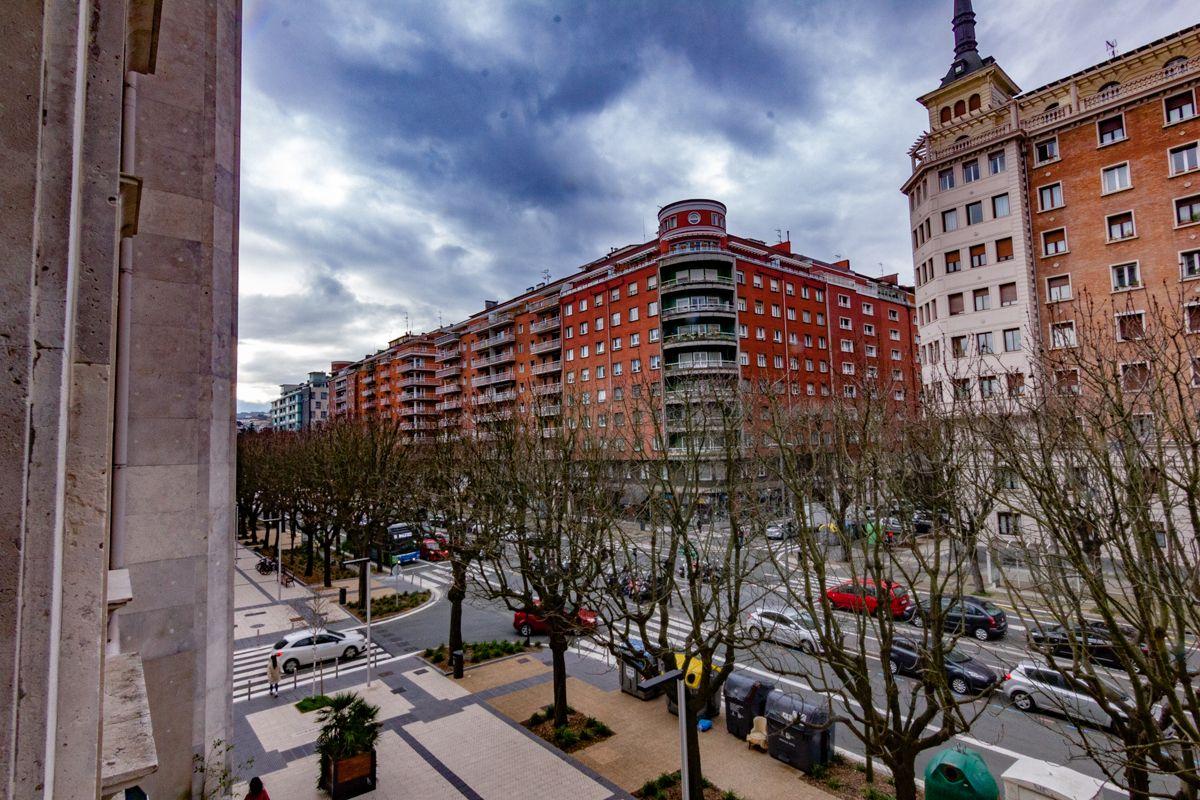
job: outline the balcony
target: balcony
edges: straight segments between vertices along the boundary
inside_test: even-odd
[[[530,302],[527,309],[531,312],[535,312],[552,307],[557,307],[559,303],[557,294],[555,294]]]
[[[470,360],[472,369],[479,369],[502,363],[511,362],[515,360],[515,351],[510,349],[501,353],[493,355],[488,357]]]
[[[515,374],[511,369],[506,371],[489,375],[478,376],[472,379],[472,387],[478,388],[504,382],[512,382],[515,378]]]
[[[561,338],[555,338],[553,339],[533,344],[530,348],[530,352],[535,355],[558,350],[561,348]]]
[[[427,360],[432,360],[436,358],[436,354],[433,350],[420,353],[419,357],[413,358],[406,354],[404,358],[394,369],[401,374],[417,370],[432,369],[432,366],[427,364]]]
[[[682,304],[668,308],[662,308],[661,317],[664,321],[677,318],[699,315],[723,315],[736,316],[735,304],[720,302],[710,302],[694,304]]]
[[[541,417],[552,416],[558,416],[561,412],[561,404],[549,404],[538,406],[536,410],[537,415]]]
[[[554,394],[561,395],[562,391],[562,386],[561,382],[556,382],[552,383],[546,383],[537,385],[532,388],[533,395],[542,396]]]
[[[474,342],[471,346],[471,351],[475,352],[497,346],[514,341],[515,337],[512,331],[506,331],[491,337]]]
[[[459,420],[456,418],[444,418],[438,421],[438,427],[442,429],[453,428],[459,426]]]
[[[435,388],[435,395],[440,396],[461,392],[462,387],[458,382],[445,384],[444,384]]]
[[[462,405],[461,399],[455,398],[456,399],[447,400],[440,402],[436,405],[436,410],[439,412],[446,412],[461,409]]]
[[[476,422],[493,422],[511,419],[512,415],[511,411],[499,411],[477,414],[473,417]]]
[[[685,388],[667,390],[664,394],[666,404],[708,402],[733,400],[737,395],[736,391],[727,386],[710,385],[708,386],[689,386]]]
[[[431,430],[435,428],[435,423],[423,421],[415,421],[413,422],[402,422],[399,427],[404,431],[420,431]]]
[[[508,390],[506,391],[479,395],[471,399],[473,405],[485,405],[493,403],[504,402],[516,399],[516,394],[515,390]]]
[[[687,344],[721,344],[736,345],[737,337],[734,332],[716,331],[681,333],[672,334],[663,338],[663,345],[667,346]]]
[[[461,374],[462,368],[462,364],[458,364],[441,368],[435,372],[435,378],[442,379],[455,376]]]
[[[397,402],[415,402],[433,400],[435,396],[434,392],[428,391],[412,391],[401,393],[395,396]]]
[[[485,331],[494,328],[506,325],[511,325],[513,321],[513,315],[507,312],[490,315],[485,323],[475,331]]]
[[[722,374],[738,375],[739,367],[737,360],[709,360],[684,364],[674,363],[664,363],[665,374],[669,376],[682,375]]]
[[[410,377],[400,381],[398,384],[401,387],[426,386],[436,386],[439,381],[433,374],[427,374]]]
[[[559,330],[561,323],[561,319],[558,315],[538,322],[530,324],[530,332],[536,334],[552,330]]]
[[[532,365],[531,373],[536,376],[561,371],[561,361],[555,360]]]
[[[662,280],[659,285],[661,293],[668,293],[675,290],[682,289],[707,288],[730,288],[735,285],[733,277],[715,276],[681,276],[668,280]]]
[[[558,434],[558,427],[546,427],[542,429],[542,437],[548,439],[555,438]]]

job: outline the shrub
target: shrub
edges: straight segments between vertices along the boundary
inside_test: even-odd
[[[567,727],[563,727],[555,730],[554,738],[559,745],[564,748],[569,748],[580,741],[579,735],[574,731]]]
[[[824,781],[829,788],[833,790],[837,790],[842,787],[843,783],[838,777],[831,775],[826,777]]]
[[[331,698],[325,695],[317,695],[315,696],[302,698],[299,702],[295,703],[295,707],[302,713],[306,713],[329,706],[331,702]]]
[[[894,800],[894,796],[891,794],[878,789],[874,787],[867,787],[864,793],[865,800]]]
[[[828,771],[827,765],[819,763],[814,765],[810,776],[817,780],[821,780],[825,778]]]

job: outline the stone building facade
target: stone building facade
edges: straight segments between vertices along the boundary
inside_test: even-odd
[[[241,10],[238,0],[0,3],[0,27],[6,32],[0,130],[5,162],[0,332],[6,387],[0,395],[0,556],[10,569],[0,586],[0,686],[6,694],[0,725],[0,797],[97,798],[139,786],[154,798],[188,796],[194,789],[193,758],[230,733],[232,562]]]

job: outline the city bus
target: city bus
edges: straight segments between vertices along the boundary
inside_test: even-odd
[[[390,570],[394,565],[408,563],[418,560],[422,536],[417,525],[409,523],[395,523],[388,526],[384,540],[371,546],[371,556],[381,570]]]

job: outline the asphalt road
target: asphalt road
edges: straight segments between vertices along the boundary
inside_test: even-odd
[[[1085,754],[1077,743],[1082,735],[1101,740],[1108,735],[1047,713],[1021,713],[999,692],[990,699],[971,702],[969,710],[977,713],[970,734],[956,737],[957,741],[981,753],[997,777],[1018,758],[1029,757],[1050,761],[1102,779],[1101,771]],[[377,585],[412,584],[440,591],[438,603],[409,617],[377,625],[376,638],[386,645],[388,638],[397,639],[414,649],[435,646],[446,641],[449,622],[449,606],[444,599],[444,590],[449,581],[449,565],[420,563],[405,567],[401,576],[376,578]],[[815,698],[814,682],[793,674],[818,670],[818,662],[800,653],[771,645],[754,655],[741,654],[737,666],[772,680],[782,687]],[[511,613],[499,605],[469,597],[463,620],[465,640],[519,639],[513,630]],[[1011,664],[1031,657],[1025,648],[1021,620],[1013,620],[1014,625],[1005,639],[984,642],[963,638],[960,646],[1003,674]],[[861,753],[862,746],[843,725],[837,735],[837,745]],[[596,645],[580,639],[573,648],[582,655],[605,659],[605,655]],[[875,658],[873,672],[882,687],[884,665]],[[671,639],[682,639],[687,630],[672,625],[668,634]],[[918,763],[918,774],[922,774],[928,753]],[[1123,796],[1114,790],[1110,796]],[[902,677],[901,682],[916,682]]]

